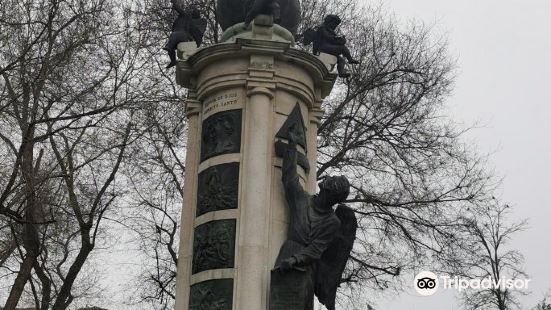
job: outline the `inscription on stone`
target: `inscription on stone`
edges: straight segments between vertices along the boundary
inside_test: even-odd
[[[272,271],[271,276],[269,310],[298,310],[313,309],[313,296],[309,296],[309,291],[313,291],[310,272],[305,272],[294,270],[286,272]]]
[[[238,104],[239,97],[237,92],[236,91],[232,92],[229,92],[210,97],[204,101],[203,106],[203,115],[207,115],[215,111],[220,108],[225,107],[233,106]]]
[[[241,135],[241,109],[221,112],[214,114],[203,121],[202,128],[201,161],[203,161],[211,157],[223,154],[234,153],[240,153]]]
[[[239,179],[239,163],[235,162],[213,166],[208,168],[200,173],[198,179],[197,212],[196,217],[209,212],[228,209],[233,209],[237,208],[237,204]]]
[[[192,273],[194,274],[205,270],[225,268],[234,268],[235,238],[236,220],[235,219],[223,220],[213,221],[200,225],[195,228],[193,249]]]
[[[217,279],[215,280],[210,280],[198,283],[191,286],[190,293],[190,299],[189,310],[202,310],[206,309],[221,310],[232,310],[233,294],[233,279]]]

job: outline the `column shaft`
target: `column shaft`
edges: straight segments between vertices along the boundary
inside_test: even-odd
[[[182,276],[177,277],[176,289],[178,293],[178,297],[176,300],[175,310],[187,310],[189,301],[190,280],[192,259],[193,239],[193,225],[195,214],[196,194],[200,147],[199,130],[199,119],[200,103],[195,100],[187,100],[188,134],[186,158],[186,167],[184,191],[182,213],[181,217],[179,255],[178,259],[177,274]]]
[[[271,129],[272,117],[272,110],[271,93],[268,89],[256,87],[248,92],[249,97],[245,109],[244,146],[242,167],[241,188],[240,221],[237,270],[237,277],[235,309],[250,310],[257,310],[266,309],[266,271],[268,267],[266,259],[267,245],[267,235],[269,224],[271,176],[271,162],[273,134]]]

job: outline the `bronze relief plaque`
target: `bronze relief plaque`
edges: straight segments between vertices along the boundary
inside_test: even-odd
[[[197,226],[194,233],[193,253],[192,274],[211,269],[234,268],[235,245],[236,219],[229,219],[227,220],[221,220],[213,221]]]
[[[203,161],[214,156],[231,153],[240,153],[242,118],[242,109],[238,109],[234,110],[225,111],[214,114],[203,121],[202,126],[201,161]]]
[[[239,163],[235,162],[231,163],[222,164],[207,168],[198,175],[197,207],[196,217],[209,212],[230,209],[236,209],[238,205],[239,168]]]
[[[233,301],[233,279],[216,279],[202,282],[192,285],[190,291],[190,296],[189,309],[192,310],[215,309],[220,310],[231,310]]]

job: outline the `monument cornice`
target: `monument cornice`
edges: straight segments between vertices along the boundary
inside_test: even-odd
[[[312,97],[307,95],[305,99],[320,101],[329,94],[334,84],[336,75],[330,72],[320,59],[307,52],[292,48],[289,43],[254,39],[238,38],[235,43],[221,43],[200,49],[186,60],[179,60],[177,70],[177,82],[184,87],[197,89],[199,100],[204,96],[205,92],[242,85],[250,72],[220,74],[214,77],[207,77],[198,85],[197,76],[206,67],[219,61],[223,61],[229,58],[247,60],[252,55],[274,56],[274,63],[281,61],[289,63],[305,70],[313,81],[315,89],[319,89],[319,93],[314,93]],[[293,81],[293,77],[280,75],[275,78],[284,87],[288,87],[291,91],[303,88],[302,81],[297,80]],[[252,63],[248,70],[268,70],[274,68],[258,68],[258,64]],[[305,95],[303,91],[299,91],[301,96]]]

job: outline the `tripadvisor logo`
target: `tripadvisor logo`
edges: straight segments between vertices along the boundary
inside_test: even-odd
[[[438,290],[439,282],[437,275],[431,272],[427,271],[423,271],[416,275],[414,281],[414,285],[415,289],[420,295],[425,296],[429,296],[434,294]]]
[[[483,289],[515,289],[517,290],[528,289],[528,285],[531,280],[529,279],[508,279],[504,278],[496,280],[490,277],[470,279],[465,279],[457,277],[443,276],[438,277],[436,274],[428,271],[423,271],[416,275],[414,279],[414,288],[421,296],[429,296],[434,294],[438,290],[440,282],[443,289],[456,289],[459,291],[470,289],[478,290]]]

